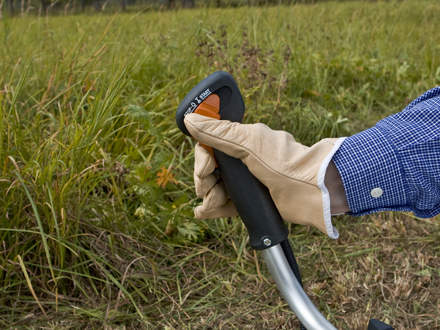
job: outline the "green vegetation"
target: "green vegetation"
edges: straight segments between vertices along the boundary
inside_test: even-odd
[[[311,144],[324,137],[349,135],[369,127],[386,115],[397,111],[424,91],[440,83],[440,4],[434,0],[427,1],[329,3],[268,8],[204,9],[138,14],[9,19],[0,21],[0,280],[0,327],[107,328],[127,327],[164,328],[288,328],[296,323],[256,255],[248,246],[246,231],[238,219],[195,221],[191,211],[197,203],[192,186],[192,140],[181,135],[174,123],[174,112],[180,100],[198,81],[219,68],[233,73],[242,89],[247,107],[246,122],[262,121],[274,128],[289,130],[303,143]],[[381,318],[400,328],[435,328],[440,326],[440,281],[439,222],[395,213],[358,218],[340,217],[334,220],[342,235],[336,242],[309,228],[291,227],[291,239],[303,271],[306,289],[325,315],[340,328],[363,329],[370,317]]]

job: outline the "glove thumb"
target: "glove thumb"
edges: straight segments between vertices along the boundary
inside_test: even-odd
[[[223,152],[233,157],[240,159],[244,159],[249,153],[247,146],[249,130],[245,129],[247,125],[229,121],[227,120],[219,120],[192,113],[185,116],[184,120],[185,126],[192,136],[201,143]]]

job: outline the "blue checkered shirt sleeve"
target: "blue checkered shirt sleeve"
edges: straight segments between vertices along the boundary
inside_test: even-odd
[[[341,176],[352,215],[363,215],[380,211],[412,211],[416,216],[425,218],[434,216],[440,213],[440,86],[430,90],[412,102],[402,111],[380,121],[373,127],[345,139],[341,146],[335,154],[333,160]]]

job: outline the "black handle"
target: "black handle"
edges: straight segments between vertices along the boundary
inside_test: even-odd
[[[217,150],[214,150],[215,157],[219,166],[221,175],[227,190],[239,213],[248,231],[251,245],[254,249],[264,249],[280,243],[287,239],[288,232],[267,188],[251,174],[247,167],[238,159],[229,156]],[[179,106],[176,115],[177,126],[186,134],[190,135],[183,123],[185,115],[194,112],[201,103],[211,94],[217,94],[220,99],[220,118],[234,121],[241,122],[244,112],[244,103],[237,85],[231,75],[225,72],[216,72],[202,81],[190,91]]]
[[[220,169],[221,175],[226,187],[228,193],[235,205],[248,231],[250,239],[250,245],[255,249],[264,249],[279,243],[287,239],[288,234],[287,230],[267,188],[257,179],[253,176],[241,160],[229,156],[215,149],[214,153]]]

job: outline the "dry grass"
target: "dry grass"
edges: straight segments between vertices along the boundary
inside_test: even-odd
[[[89,249],[117,267],[123,276],[121,283],[132,293],[146,319],[142,322],[136,315],[129,299],[120,291],[110,285],[101,292],[88,291],[88,304],[80,297],[58,296],[58,312],[49,307],[48,317],[43,317],[36,303],[31,311],[28,304],[34,299],[26,292],[22,292],[20,302],[16,302],[15,311],[26,308],[27,314],[18,316],[11,325],[18,327],[35,326],[70,329],[77,328],[95,328],[103,325],[110,329],[122,327],[133,328],[254,328],[289,329],[299,324],[285,303],[280,297],[264,266],[260,263],[257,254],[247,248],[247,239],[244,232],[238,236],[234,232],[225,233],[222,240],[210,239],[202,244],[178,245],[166,244],[154,238],[143,244],[121,234],[99,231],[90,242]],[[437,220],[421,221],[405,215],[384,215],[360,219],[345,217],[336,222],[342,234],[339,240],[322,239],[322,235],[314,230],[295,228],[291,239],[303,273],[306,291],[329,319],[342,329],[364,329],[370,318],[376,318],[392,323],[396,329],[440,329],[440,271],[440,256],[437,243],[440,237],[440,227]],[[40,298],[47,307],[54,299],[49,294]],[[119,247],[113,250],[109,245],[109,240]],[[105,279],[105,273],[98,273],[93,275]],[[88,230],[91,236],[94,230],[91,226]]]

